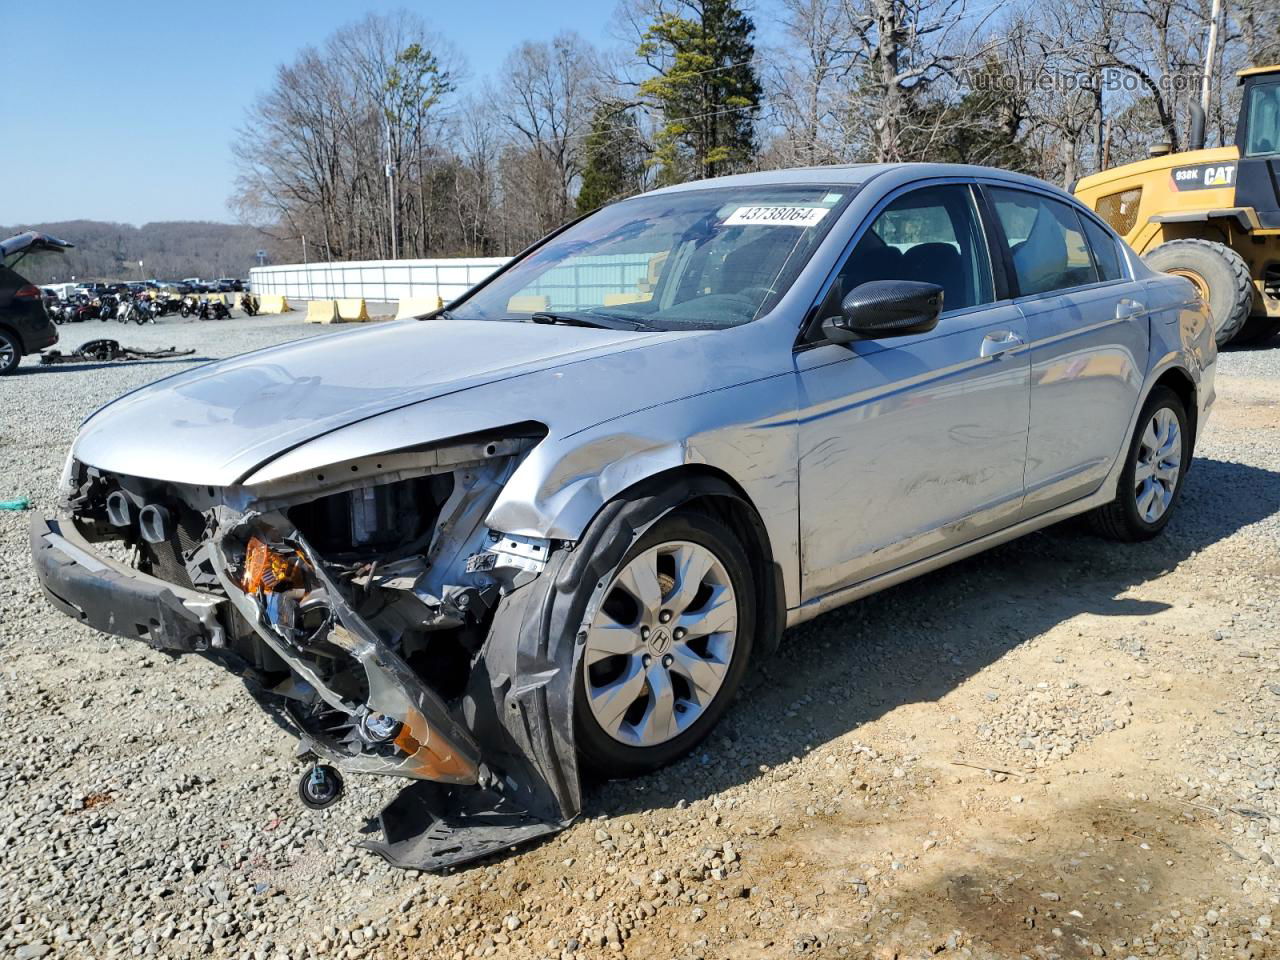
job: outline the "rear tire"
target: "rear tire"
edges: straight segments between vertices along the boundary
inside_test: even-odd
[[[1198,239],[1182,239],[1163,243],[1145,255],[1144,260],[1152,269],[1185,277],[1191,280],[1208,304],[1214,322],[1215,338],[1219,346],[1225,346],[1239,332],[1247,320],[1252,309],[1254,290],[1248,266],[1242,257],[1229,247],[1219,243]]]
[[[15,334],[0,328],[0,376],[10,375],[18,368],[22,355],[22,347]]]
[[[1126,462],[1117,487],[1116,499],[1092,512],[1089,517],[1095,531],[1106,538],[1123,542],[1137,542],[1151,539],[1159,534],[1167,524],[1180,498],[1192,450],[1185,409],[1179,396],[1168,387],[1158,386],[1153,389],[1138,418],[1135,432],[1126,454]],[[1176,426],[1176,439],[1168,436],[1168,427]]]

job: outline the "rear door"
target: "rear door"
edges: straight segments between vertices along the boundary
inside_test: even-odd
[[[1131,278],[1112,234],[1072,204],[1036,191],[987,184],[983,189],[992,209],[1017,305],[1026,319],[1030,345],[1031,393],[1023,516],[1033,516],[1090,494],[1100,486],[1125,441],[1132,413],[1138,399],[1146,366],[1149,332],[1141,285]]]

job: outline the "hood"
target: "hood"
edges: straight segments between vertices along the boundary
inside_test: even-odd
[[[32,231],[28,231],[0,241],[0,259],[6,259],[20,253],[40,251],[60,251],[73,248],[73,244],[48,235]]]
[[[435,319],[430,321],[400,321],[302,340],[202,366],[139,389],[102,408],[84,424],[73,451],[79,461],[108,471],[175,482],[224,486],[238,482],[263,463],[307,441],[343,427],[414,404],[562,365],[672,340],[688,334],[619,331],[538,324]]]

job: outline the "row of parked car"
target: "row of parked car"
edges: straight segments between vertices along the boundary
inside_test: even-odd
[[[65,301],[83,295],[93,298],[99,298],[105,295],[120,296],[143,294],[150,291],[171,293],[177,295],[242,292],[250,289],[249,281],[232,278],[221,278],[214,280],[201,280],[197,278],[187,278],[182,280],[164,281],[153,279],[142,281],[114,282],[84,282],[73,284],[63,284],[45,285],[42,289],[46,296],[53,295]]]
[[[229,305],[207,295],[217,293],[246,293],[237,306],[248,315],[256,314],[256,299],[247,293],[248,281],[226,278],[205,282],[192,278],[167,283],[154,280],[116,283],[90,282],[36,286],[14,269],[31,254],[61,253],[74,245],[49,235],[29,231],[0,241],[0,377],[15,371],[24,355],[32,354],[58,343],[56,325],[90,320],[147,323],[171,313],[207,320],[225,319],[231,315]]]

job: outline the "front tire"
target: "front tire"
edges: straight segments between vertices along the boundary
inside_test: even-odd
[[[616,569],[587,630],[575,680],[575,731],[578,750],[585,764],[603,776],[613,778],[637,776],[665,766],[694,748],[711,731],[731,702],[749,662],[756,621],[756,593],[750,565],[738,538],[722,522],[700,513],[676,512],[659,519],[636,541]]]
[[[1128,449],[1126,463],[1118,484],[1116,499],[1093,512],[1090,517],[1095,530],[1104,537],[1124,542],[1134,542],[1148,540],[1158,535],[1168,523],[1180,497],[1192,450],[1185,408],[1177,394],[1166,386],[1157,386],[1152,391],[1138,419],[1135,434]]]

